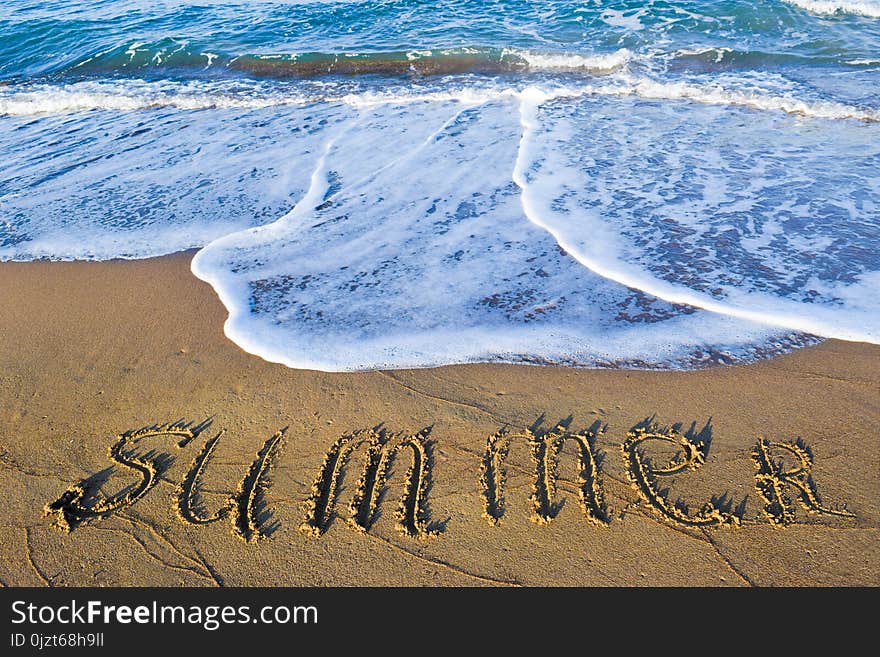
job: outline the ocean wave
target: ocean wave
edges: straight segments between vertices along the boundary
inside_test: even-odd
[[[864,20],[836,21],[833,38],[828,40],[828,24],[782,2],[734,3],[691,0],[672,3],[637,2],[607,3],[495,3],[463,2],[432,5],[430,11],[416,10],[417,2],[382,3],[380,21],[371,3],[238,3],[234,9],[226,3],[185,3],[186,12],[162,3],[145,3],[119,20],[107,20],[117,13],[117,3],[102,3],[101,8],[76,0],[67,11],[14,1],[0,39],[0,76],[22,79],[62,76],[150,75],[163,70],[170,76],[224,75],[233,70],[243,75],[291,77],[336,74],[430,75],[434,72],[472,70],[498,72],[542,69],[533,56],[561,60],[561,68],[593,68],[573,62],[575,56],[615,58],[614,50],[625,47],[638,59],[687,47],[747,48],[767,52],[778,50],[808,59],[836,54],[842,59],[870,56],[876,45],[876,34],[864,34]],[[878,0],[790,0],[815,12],[877,14]],[[505,48],[522,51],[523,56],[500,57]]]
[[[362,52],[314,52],[235,54],[222,53],[216,49],[202,51],[185,41],[163,39],[153,43],[136,42],[86,57],[71,64],[64,72],[76,75],[101,75],[158,69],[199,72],[225,70],[260,78],[311,78],[327,76],[438,76],[469,73],[494,74],[549,70],[579,71],[595,73],[616,70],[626,65],[633,55],[629,50],[622,49],[609,53],[584,53],[544,52],[515,48],[469,47]]]
[[[693,58],[716,63],[720,63],[732,54],[738,52],[733,49],[728,47],[706,47],[704,48],[683,48],[675,51],[671,56],[675,59],[688,59]]]
[[[597,275],[671,304],[681,304],[738,319],[826,337],[880,343],[875,287],[880,281],[875,257],[841,260],[828,248],[840,239],[869,243],[879,233],[870,211],[845,211],[854,190],[875,189],[878,178],[861,138],[838,125],[833,133],[796,131],[788,144],[778,135],[778,151],[754,158],[746,171],[732,158],[710,147],[712,116],[689,113],[688,130],[661,127],[670,116],[660,109],[629,124],[625,141],[602,135],[604,112],[592,104],[550,103],[539,90],[527,90],[520,105],[522,134],[513,177],[522,194],[522,207],[530,222],[548,232],[564,251]],[[691,160],[687,173],[659,177],[646,186],[641,172],[647,152],[652,154],[651,166],[665,172],[666,164]],[[828,168],[851,167],[852,175],[833,186],[819,179]],[[815,198],[823,199],[832,215],[817,223],[806,219],[815,208]],[[588,149],[601,149],[604,166],[596,167],[596,157]],[[762,121],[753,133],[761,134],[772,124]],[[609,193],[609,188],[628,190],[621,198]],[[785,168],[773,163],[784,152]],[[846,238],[835,225],[846,221]]]
[[[633,58],[633,53],[624,48],[608,54],[597,54],[589,55],[569,53],[541,53],[524,50],[509,49],[505,51],[513,57],[524,60],[528,65],[529,70],[538,71],[579,71],[602,72],[616,71],[626,66]]]
[[[609,52],[548,51],[514,47],[497,48],[480,46],[437,49],[419,49],[373,52],[316,52],[229,54],[216,49],[202,49],[169,38],[151,44],[138,42],[104,51],[76,61],[55,74],[61,78],[94,79],[162,74],[173,79],[221,79],[233,76],[255,79],[286,80],[311,80],[327,78],[393,78],[416,79],[459,75],[514,76],[536,73],[566,73],[593,76],[611,74],[628,70],[656,70],[665,66],[669,71],[690,70],[717,72],[736,69],[759,71],[778,66],[841,64],[865,59],[861,50],[802,52],[756,48],[742,49],[726,46],[689,47],[666,50],[660,46],[637,51],[622,48]]]
[[[755,360],[829,337],[880,342],[880,222],[880,101],[875,93],[880,0],[798,0],[767,2],[581,3],[433,3],[426,13],[422,3],[185,3],[179,7],[139,5],[124,16],[112,0],[60,9],[13,0],[0,44],[0,260],[142,258],[197,248],[191,269],[213,287],[229,311],[226,334],[245,350],[291,366],[334,370],[421,366],[492,360],[607,367],[682,368]]]
[[[66,85],[28,85],[25,89],[9,86],[0,90],[0,116],[26,116],[40,114],[68,113],[94,110],[135,111],[163,107],[172,107],[184,110],[195,110],[225,108],[259,108],[305,102],[304,98],[291,95],[280,97],[256,97],[214,92],[203,92],[181,88],[170,91],[164,90],[168,85],[152,85],[148,83],[112,83],[82,83]]]
[[[770,94],[762,91],[740,90],[725,88],[720,85],[710,84],[699,85],[687,82],[658,81],[647,78],[630,78],[622,86],[606,85],[592,88],[593,93],[608,95],[634,95],[648,99],[677,100],[686,100],[703,104],[736,106],[765,111],[780,111],[789,114],[821,119],[851,119],[868,122],[880,122],[880,110],[849,105],[834,101],[802,99],[792,96]]]
[[[545,229],[530,224],[523,212],[529,210],[511,182],[511,170],[523,150],[518,141],[520,99],[510,98],[471,109],[443,101],[411,108],[380,105],[365,108],[345,125],[329,132],[309,178],[309,188],[291,211],[273,223],[221,237],[197,253],[192,263],[192,273],[211,284],[230,313],[224,328],[227,336],[246,351],[291,367],[334,371],[418,367],[477,361],[552,363],[598,367],[695,368],[718,362],[748,362],[770,343],[773,354],[815,339],[651,299],[576,264]],[[391,139],[395,149],[381,148]]]
[[[832,65],[844,63],[850,63],[845,52],[835,53],[799,53],[788,51],[760,50],[756,49],[740,49],[723,46],[717,47],[701,47],[681,48],[669,53],[656,53],[652,59],[666,63],[668,71],[692,70],[703,72],[719,72],[731,70],[756,71],[765,71],[771,68],[798,66]]]
[[[824,15],[847,14],[852,14],[874,18],[880,18],[880,3],[876,0],[784,0],[790,4],[795,5],[812,13]]]
[[[229,85],[210,83],[152,83],[137,81],[86,82],[62,85],[33,85],[0,87],[0,116],[22,116],[65,113],[98,110],[127,112],[166,107],[188,110],[239,108],[252,109],[322,102],[347,104],[357,108],[383,104],[456,101],[466,105],[479,104],[505,97],[519,96],[524,89],[538,90],[548,100],[558,97],[591,95],[608,96],[634,96],[654,100],[678,100],[714,105],[740,106],[760,111],[776,111],[817,119],[848,119],[869,122],[880,122],[880,110],[824,100],[798,98],[793,95],[780,95],[758,90],[727,88],[719,84],[698,84],[691,82],[662,81],[621,72],[601,84],[590,83],[550,82],[543,85],[461,84],[419,88],[404,85],[352,91],[346,86],[323,85],[298,92],[289,86],[282,90],[272,87]]]
[[[767,112],[717,111],[690,105],[730,101],[728,89],[670,86],[623,73],[586,85],[383,87],[353,94],[350,87],[324,89],[326,101],[232,112],[99,112],[86,116],[7,121],[17,128],[0,134],[8,164],[0,174],[0,193],[6,221],[0,224],[0,259],[145,257],[200,246],[193,271],[212,284],[230,311],[226,334],[244,349],[290,366],[331,370],[422,366],[482,360],[566,363],[571,365],[690,368],[713,362],[743,362],[812,341],[799,332],[878,342],[876,239],[876,156],[866,148],[877,128],[838,121],[807,127]],[[135,85],[117,81],[104,86],[166,94],[204,92],[204,85]],[[279,85],[254,84],[235,98],[264,101]],[[657,96],[686,102],[652,102]]]

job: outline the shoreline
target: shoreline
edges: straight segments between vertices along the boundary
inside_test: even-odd
[[[222,334],[226,311],[210,286],[190,274],[193,251],[144,260],[0,263],[0,369],[0,473],[10,512],[4,528],[0,582],[10,585],[433,585],[880,585],[880,435],[880,346],[831,340],[756,363],[686,371],[592,369],[520,364],[466,364],[423,369],[338,373],[288,369],[243,352]],[[329,448],[344,434],[379,426],[411,436],[427,428],[429,472],[423,508],[409,510],[436,534],[412,538],[395,527],[395,509],[406,483],[406,461],[399,457],[389,466],[387,491],[366,532],[350,528],[346,516],[356,490],[362,452],[354,451],[344,466],[335,508],[319,537],[298,530]],[[584,471],[576,439],[563,441],[549,522],[534,511],[533,445],[514,435],[503,468],[503,514],[495,527],[487,521],[483,465],[488,438],[506,426],[515,434],[544,420],[536,434],[569,419],[572,434],[600,424],[608,428],[591,441],[597,466],[588,484],[601,490],[610,521],[601,527],[590,521],[579,496]],[[665,426],[678,424],[709,445],[695,469],[672,477],[656,476],[671,504],[681,497],[693,519],[709,499],[728,516],[740,515],[734,526],[695,528],[666,515],[632,481],[625,445],[629,432],[648,417]],[[65,534],[52,527],[42,508],[83,479],[95,483],[93,504],[137,482],[137,476],[107,456],[116,434],[182,419],[196,423],[212,418],[212,425],[181,448],[167,435],[128,448],[128,454],[164,463],[146,494]],[[807,512],[794,502],[792,522],[784,528],[772,527],[755,484],[754,446],[761,437],[786,445],[800,437],[812,451],[812,477],[824,510],[852,512],[855,518]],[[232,532],[229,518],[199,525],[185,522],[174,513],[175,492],[207,441],[225,428],[192,496],[193,508],[208,516],[226,503],[267,441],[285,426],[287,432],[266,458],[263,505],[252,518],[267,539],[249,544]],[[643,445],[649,461],[659,463],[677,454],[669,445]],[[773,456],[793,468],[792,455],[777,447]]]

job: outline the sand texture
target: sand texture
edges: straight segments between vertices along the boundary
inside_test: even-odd
[[[0,488],[4,495],[0,545],[0,582],[9,585],[880,585],[880,347],[832,341],[759,364],[692,372],[605,371],[489,364],[400,371],[335,374],[287,369],[244,353],[222,335],[226,312],[211,288],[189,273],[190,253],[136,262],[0,263]]]

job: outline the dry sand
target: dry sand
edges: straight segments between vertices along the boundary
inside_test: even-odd
[[[0,263],[0,481],[4,502],[0,582],[15,585],[879,585],[880,570],[880,347],[832,341],[763,363],[688,373],[586,370],[506,365],[470,365],[406,371],[336,374],[291,370],[244,353],[221,333],[226,313],[210,287],[189,274],[189,253],[131,263]],[[387,487],[378,504],[370,504],[369,482],[361,515],[366,533],[347,521],[367,448],[362,448],[328,477],[341,484],[328,526],[326,495],[312,501],[314,533],[300,531],[325,454],[344,433],[379,426],[409,435],[430,427],[426,440],[401,445],[387,472]],[[520,432],[543,418],[543,430],[569,417],[571,432],[602,423],[607,431],[590,443],[598,477],[591,476],[589,455],[574,439],[563,442],[555,500],[529,500],[537,484],[532,449],[524,435],[511,435],[509,458],[490,460],[489,482],[507,472],[502,491],[490,485],[489,502],[500,492],[505,505],[499,524],[489,524],[481,475],[488,438],[504,426]],[[756,485],[755,445],[762,436],[777,444],[801,438],[813,452],[812,477],[823,509],[838,510],[844,505],[855,517],[805,512],[794,484],[784,485],[793,513],[784,528],[771,525]],[[628,462],[621,447],[633,427],[650,416],[663,425],[681,424],[710,439],[703,466],[700,451],[676,476],[650,475],[684,450],[657,440],[634,446]],[[84,480],[96,484],[76,508],[108,512],[65,532],[53,525],[61,514],[44,516],[44,506]],[[181,448],[169,434],[119,442],[118,433],[181,419],[212,424]],[[189,479],[195,499],[183,501],[189,520],[209,520],[243,486],[244,491],[220,520],[193,524],[181,518],[176,491],[195,457],[224,429],[203,468]],[[713,495],[728,521],[729,527],[691,526]],[[404,490],[414,455],[432,465],[419,497],[418,482]],[[770,460],[791,472],[798,455],[770,446]],[[628,480],[627,465],[648,469],[648,485],[641,490]],[[396,510],[405,491],[404,526],[430,534],[415,538],[399,530]],[[608,525],[589,521],[582,510],[607,512]],[[113,445],[123,461],[160,464],[130,467],[110,460]],[[584,507],[578,497],[580,468],[587,468]],[[646,499],[650,493],[677,518],[671,518]],[[550,517],[550,522],[536,522],[535,504]],[[272,444],[271,437],[286,426],[285,436]],[[679,500],[688,506],[687,515],[672,505]]]

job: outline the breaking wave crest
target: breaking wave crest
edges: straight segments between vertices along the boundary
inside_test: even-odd
[[[880,18],[880,3],[876,0],[784,0],[789,3],[795,5],[812,13],[823,15],[846,14],[851,14],[875,18]]]
[[[328,84],[312,89],[282,89],[233,83],[169,82],[156,83],[128,80],[87,82],[58,85],[11,85],[0,88],[0,115],[23,116],[77,112],[96,110],[129,112],[164,107],[186,110],[222,109],[228,108],[253,109],[323,102],[338,102],[358,106],[384,103],[457,101],[479,103],[496,98],[516,96],[532,84],[450,84],[440,88],[418,88],[406,87],[353,90],[349,86]],[[718,84],[662,81],[621,73],[602,82],[549,82],[540,88],[547,97],[600,95],[605,96],[633,96],[645,99],[679,100],[712,105],[740,106],[762,111],[776,111],[818,119],[850,119],[869,122],[880,122],[880,110],[825,100],[799,98],[793,94],[781,95],[754,89],[730,89]]]

